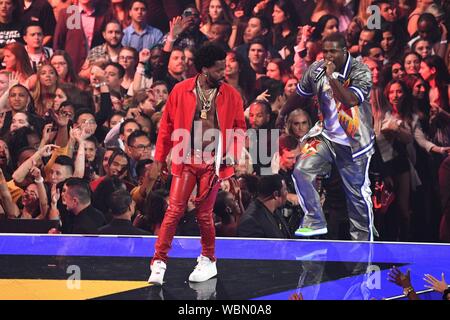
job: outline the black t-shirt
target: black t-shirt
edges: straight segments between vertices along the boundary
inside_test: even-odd
[[[6,24],[0,23],[0,48],[4,48],[6,44],[14,42],[21,42],[21,38],[22,24],[19,22],[13,22]]]
[[[46,36],[54,34],[56,25],[56,20],[54,14],[53,9],[50,5],[47,0],[34,0],[30,6],[30,7],[25,10],[20,21],[24,21],[26,23],[34,22],[38,22],[42,26],[44,35]]]

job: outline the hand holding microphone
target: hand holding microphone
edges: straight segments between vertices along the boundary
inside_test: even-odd
[[[325,60],[325,62],[322,68],[323,68],[317,75],[314,80],[314,82],[318,82],[325,74],[330,77],[335,70],[336,68],[335,64],[331,61],[329,61]]]

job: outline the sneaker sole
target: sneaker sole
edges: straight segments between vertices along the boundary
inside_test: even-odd
[[[189,277],[189,282],[198,283],[204,282],[209,280],[217,276],[217,271],[215,274],[208,278],[204,280],[199,280],[201,281],[197,280],[191,280]]]
[[[162,283],[152,281],[148,281],[148,285],[149,284],[156,286],[161,286],[164,284]]]
[[[297,232],[295,232],[295,235],[298,236],[307,237],[319,235],[323,235],[328,233],[327,229],[318,229],[307,233]]]

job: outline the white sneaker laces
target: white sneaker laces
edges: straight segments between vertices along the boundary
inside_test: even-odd
[[[198,263],[195,269],[199,270],[200,271],[203,266],[207,266],[211,261],[210,262],[209,258],[201,256],[202,257],[198,257],[197,261]]]

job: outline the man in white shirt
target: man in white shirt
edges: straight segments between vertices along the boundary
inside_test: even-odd
[[[35,73],[41,65],[47,63],[54,52],[51,48],[45,47],[43,45],[44,36],[42,28],[38,22],[31,22],[26,26],[24,30],[24,34],[23,38],[25,42],[25,48],[27,52],[30,59],[30,63]]]

